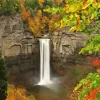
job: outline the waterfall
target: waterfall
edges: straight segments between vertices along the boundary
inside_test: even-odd
[[[51,83],[50,78],[50,39],[42,39],[38,40],[40,41],[40,80],[39,84],[43,85],[46,84],[50,84]]]

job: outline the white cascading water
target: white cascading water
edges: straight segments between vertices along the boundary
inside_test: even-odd
[[[41,85],[50,84],[51,83],[50,76],[50,39],[41,39],[39,40],[40,42],[40,80],[39,85]]]

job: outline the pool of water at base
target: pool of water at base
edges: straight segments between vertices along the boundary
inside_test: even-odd
[[[53,84],[43,85],[35,85],[31,87],[27,88],[28,92],[30,92],[33,96],[34,94],[35,99],[38,100],[68,100],[67,93],[67,91],[65,87],[61,84],[51,83]]]

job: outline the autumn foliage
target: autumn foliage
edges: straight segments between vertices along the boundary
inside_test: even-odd
[[[93,57],[89,56],[87,56],[87,59],[92,60],[92,63],[91,64],[95,67],[100,67],[100,59],[98,58],[94,59]]]
[[[96,67],[100,66],[100,60],[98,59],[97,59],[93,61],[92,64],[92,65]]]
[[[90,95],[88,95],[84,96],[88,99],[86,100],[95,100],[96,97],[100,90],[100,86],[97,87],[97,88],[89,90]]]
[[[58,15],[55,14],[57,13],[46,15],[45,14],[43,8],[43,7],[40,8],[42,9],[38,9],[36,14],[33,16],[31,15],[30,11],[27,10],[25,6],[25,1],[24,0],[20,0],[21,7],[22,11],[21,15],[23,20],[26,21],[30,30],[33,34],[35,37],[39,37],[43,34],[48,33],[54,31],[55,27],[54,23],[55,25],[55,21],[56,22],[59,20],[60,16]],[[43,5],[45,1],[43,0],[38,0],[38,2],[40,6],[44,6]],[[59,4],[63,1],[61,0],[59,0],[55,2],[59,2],[56,4]]]
[[[42,6],[44,5],[42,4],[46,1],[42,0],[38,0],[39,4]]]
[[[25,89],[21,88],[17,88],[17,89],[12,85],[11,84],[8,88],[7,93],[8,95],[6,100],[34,100],[36,99],[32,96],[28,96]]]
[[[60,13],[64,12],[64,14],[58,24],[59,27],[61,28],[67,26],[71,26],[70,32],[71,31],[75,31],[73,32],[81,31],[85,30],[87,25],[88,25],[95,20],[98,19],[100,4],[99,0],[65,0],[65,5],[62,7],[50,8],[49,7],[46,11],[50,13],[60,12],[57,14],[62,14]]]
[[[99,94],[100,90],[100,74],[94,73],[90,73],[85,77],[87,78],[85,78],[80,81],[79,82],[76,87],[75,87],[72,95],[71,96],[71,100],[99,100],[100,98],[100,92]],[[76,99],[73,99],[74,98]]]

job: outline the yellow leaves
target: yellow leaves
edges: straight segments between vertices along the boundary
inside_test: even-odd
[[[71,27],[69,31],[75,31],[76,30],[76,26],[72,26],[74,27]]]
[[[76,9],[72,4],[69,9],[69,12],[75,12],[76,10]]]
[[[52,10],[49,8],[45,9],[42,11],[46,12],[50,12]]]
[[[81,4],[79,3],[73,3],[73,4],[69,6],[69,12],[75,12],[81,9]]]
[[[62,28],[64,23],[62,19],[60,22],[60,28]]]
[[[38,0],[38,1],[40,5],[41,7],[45,1],[43,0]]]
[[[48,18],[45,16],[43,17],[42,18],[42,22],[43,24],[48,22]]]
[[[68,3],[68,0],[65,0],[66,4]]]
[[[35,36],[37,37],[40,36],[40,32],[39,31],[36,35],[35,31],[36,31],[34,27],[30,26],[29,27],[30,30],[34,35]]]
[[[67,3],[64,7],[64,10],[68,10],[69,9],[69,5]]]
[[[88,15],[88,11],[86,10],[83,11],[84,14]]]
[[[80,16],[76,13],[75,12],[75,17],[78,18]]]
[[[60,28],[62,28],[67,25],[65,24],[68,23],[62,20],[64,19],[60,20]]]
[[[40,20],[40,17],[36,16],[33,18],[35,24],[38,24]]]
[[[82,8],[83,10],[89,7],[87,6],[89,5],[84,5],[86,6],[82,6]]]
[[[100,3],[98,3],[98,8],[100,8]]]
[[[88,20],[88,24],[90,24],[91,21],[88,17],[87,22]]]
[[[42,17],[42,11],[40,10],[37,11],[37,16]]]
[[[78,90],[79,88],[76,86],[73,91],[74,92]]]
[[[90,20],[94,19],[95,15],[94,17],[94,14],[92,14],[90,19],[92,19]]]
[[[71,19],[75,16],[72,15],[70,15],[69,18]]]

